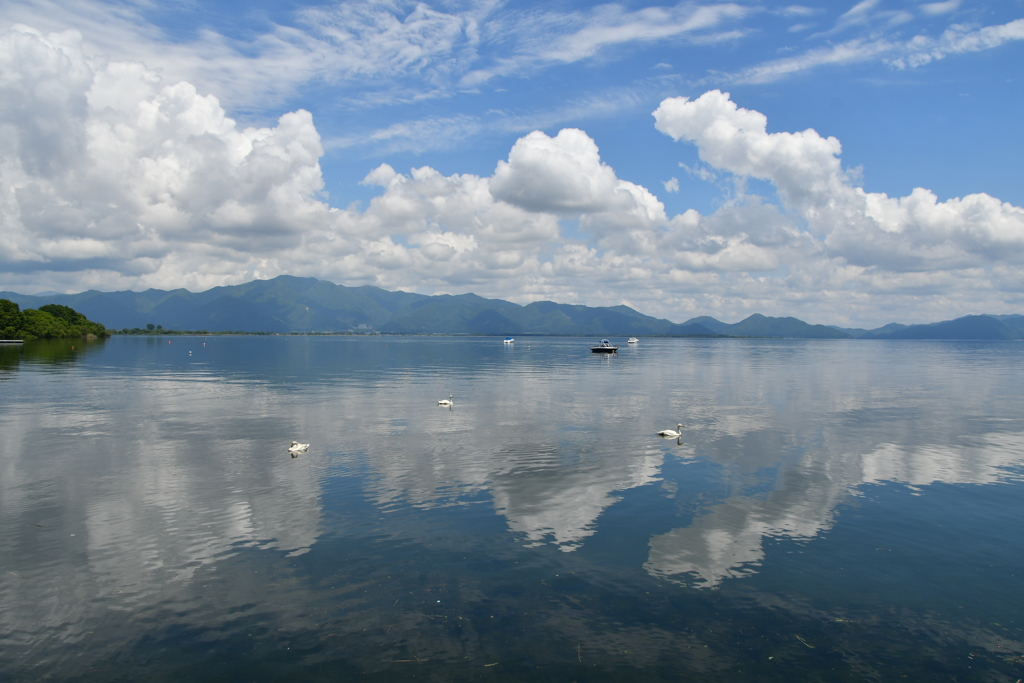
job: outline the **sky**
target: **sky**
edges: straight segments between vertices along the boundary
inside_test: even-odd
[[[733,323],[755,312],[853,328],[945,320],[969,314],[1024,312],[1024,0],[870,0],[828,3],[712,2],[403,2],[6,0],[0,7],[0,290],[34,293],[188,288],[195,291],[286,274],[428,294],[474,294],[522,303],[543,300],[599,306],[621,304],[678,322],[704,314]]]

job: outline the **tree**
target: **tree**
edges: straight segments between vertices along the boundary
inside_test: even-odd
[[[151,323],[146,325],[146,329],[150,331],[152,331],[155,329],[155,325]]]
[[[42,306],[38,309],[28,309],[20,311],[18,305],[8,300],[0,299],[0,337],[17,339],[56,338],[64,338],[88,336],[109,336],[103,324],[91,322],[82,314],[67,306],[52,304]]]
[[[57,304],[48,304],[40,307],[39,311],[47,313],[63,323],[68,330],[61,336],[68,337],[77,337],[91,335],[106,336],[106,331],[103,325],[89,321],[86,316],[76,311],[70,307]]]
[[[18,304],[6,299],[0,299],[0,337],[9,339],[17,337],[17,333],[21,328],[23,324],[23,317]]]
[[[38,310],[43,311],[59,319],[64,321],[70,326],[75,326],[89,321],[84,315],[67,306],[56,304],[48,304],[40,307]]]
[[[19,332],[20,336],[26,339],[45,338],[43,339],[62,338],[71,336],[69,325],[62,319],[54,316],[47,311],[31,309],[26,309],[23,313],[23,323],[22,328]]]

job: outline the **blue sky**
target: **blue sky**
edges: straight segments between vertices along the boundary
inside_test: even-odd
[[[431,294],[470,292],[524,303],[544,299],[593,305],[625,304],[676,321],[705,313],[732,322],[755,312],[850,326],[942,320],[969,313],[1024,311],[1024,186],[1019,159],[1024,143],[1024,3],[886,0],[831,4],[494,2],[9,2],[0,11],[0,288],[24,292],[208,287],[287,273]]]

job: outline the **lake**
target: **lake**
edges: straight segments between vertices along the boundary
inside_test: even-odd
[[[591,339],[402,337],[154,336],[35,343],[0,349],[0,675],[4,681],[284,681],[1016,681],[1024,676],[1024,343],[837,341],[645,338],[611,356],[590,354]],[[312,444],[294,459],[286,450],[292,439]],[[684,423],[679,440],[655,435]]]

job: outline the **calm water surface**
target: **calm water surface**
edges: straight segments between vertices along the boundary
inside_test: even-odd
[[[507,347],[495,338],[117,337],[99,343],[36,343],[0,352],[0,680],[621,681],[1016,681],[1024,676],[1024,343],[644,339],[611,358],[590,354],[588,339],[530,338]],[[686,425],[680,441],[654,435],[681,422]],[[292,439],[313,444],[295,459],[285,450]],[[436,405],[453,393],[453,409]]]

